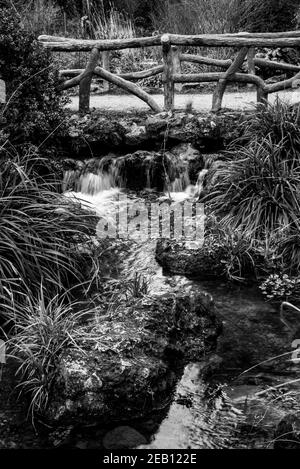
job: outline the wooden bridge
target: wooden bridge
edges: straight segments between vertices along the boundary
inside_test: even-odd
[[[148,37],[112,40],[88,40],[67,38],[52,36],[40,36],[39,40],[45,48],[57,52],[90,52],[90,56],[85,69],[63,70],[60,73],[61,80],[60,87],[65,90],[79,85],[79,111],[85,113],[89,111],[91,85],[93,77],[98,77],[121,88],[145,101],[154,112],[162,112],[161,108],[152,97],[139,86],[135,82],[141,79],[162,74],[164,89],[164,110],[172,110],[174,106],[174,97],[178,84],[189,83],[217,82],[212,101],[212,112],[218,112],[222,107],[222,99],[228,83],[242,83],[251,84],[257,88],[257,102],[263,102],[267,100],[269,94],[280,91],[300,86],[300,66],[270,61],[255,57],[255,48],[300,48],[300,30],[278,33],[246,33],[214,35],[182,35],[166,34]],[[161,46],[163,63],[147,70],[116,75],[109,71],[109,51],[139,48],[150,48]],[[211,57],[182,53],[181,49],[188,46],[214,48],[219,47],[232,48],[237,51],[234,60],[218,60]],[[268,84],[256,74],[256,66],[288,71],[295,73],[294,77],[272,84]],[[221,72],[183,74],[181,66],[183,62],[211,65],[220,68]],[[240,73],[240,67],[247,62],[247,73]],[[102,58],[102,66],[98,65]]]

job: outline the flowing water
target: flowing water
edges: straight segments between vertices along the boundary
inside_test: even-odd
[[[141,272],[148,278],[151,293],[156,294],[185,286],[190,286],[204,290],[213,296],[217,307],[218,313],[224,325],[224,332],[220,339],[216,355],[201,363],[192,363],[187,366],[170,401],[169,408],[155,414],[150,420],[128,423],[148,438],[144,448],[190,448],[267,447],[271,438],[268,431],[256,434],[250,438],[243,433],[245,429],[255,428],[257,414],[263,421],[267,413],[265,403],[255,398],[265,385],[271,383],[275,372],[272,366],[254,369],[250,374],[241,375],[244,370],[279,353],[286,345],[288,349],[287,338],[275,310],[264,302],[257,289],[251,289],[243,287],[229,287],[225,284],[213,282],[200,282],[177,276],[166,277],[155,259],[156,240],[146,240],[142,242],[138,240],[132,243],[131,249],[122,266],[123,274],[130,278],[136,272]],[[87,172],[82,174],[72,171],[65,172],[64,187],[67,197],[80,199],[81,203],[96,211],[100,217],[110,218],[117,205],[120,211],[120,194],[126,194],[126,182],[121,176],[118,165],[114,164],[107,171],[100,165],[96,173]],[[207,173],[207,167],[199,173],[197,184],[191,186],[187,171],[181,173],[158,199],[170,198],[175,202],[180,203],[185,200],[196,200],[203,189],[204,180]],[[279,411],[275,417],[271,412],[271,424],[278,423],[282,415]],[[133,204],[142,196],[131,193],[127,195]],[[210,364],[216,370],[211,378],[209,372]],[[146,197],[152,195],[150,181]],[[210,385],[214,391],[209,395]],[[66,190],[73,185],[73,191]],[[256,405],[251,408],[251,401]]]

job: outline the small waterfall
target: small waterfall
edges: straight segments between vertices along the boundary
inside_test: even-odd
[[[63,183],[63,192],[70,191],[79,192],[88,195],[96,195],[104,191],[124,187],[124,182],[121,175],[120,166],[117,159],[112,159],[109,161],[105,158],[99,161],[95,160],[88,161],[81,170],[69,170],[65,171]]]
[[[203,191],[204,186],[204,182],[207,174],[208,173],[208,169],[205,169],[201,170],[198,176],[197,182],[196,185],[196,194],[199,198],[200,197]]]
[[[166,165],[159,167],[160,162],[157,158],[145,157],[139,158],[134,156],[108,157],[98,160],[89,160],[82,163],[75,169],[69,169],[64,173],[63,188],[63,192],[75,192],[88,195],[95,196],[102,192],[117,189],[127,188],[132,189],[136,187],[142,189],[155,189],[158,179],[162,179],[163,183],[165,195],[174,194],[176,198],[186,198],[199,196],[203,190],[205,178],[208,171],[207,166],[199,173],[198,179],[196,185],[192,185],[190,180],[188,163],[180,159],[172,158],[168,157]]]
[[[165,186],[165,191],[169,191],[168,190],[172,193],[177,193],[184,192],[190,185],[190,179],[189,175],[188,168],[184,168],[186,169],[177,177],[175,179],[173,182],[171,182]]]

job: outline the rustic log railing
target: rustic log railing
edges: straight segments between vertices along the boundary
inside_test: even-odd
[[[85,69],[64,70],[60,71],[60,89],[68,89],[75,86],[79,86],[79,111],[85,113],[89,111],[91,85],[93,77],[101,77],[105,84],[105,91],[109,90],[109,82],[138,97],[148,104],[153,111],[158,112],[163,111],[155,100],[139,86],[135,82],[155,75],[162,74],[164,89],[164,110],[172,110],[174,106],[175,91],[180,91],[183,83],[217,82],[217,86],[213,95],[212,112],[217,112],[221,110],[223,97],[228,83],[244,83],[257,88],[257,102],[264,102],[268,100],[268,94],[300,86],[300,66],[266,60],[255,56],[255,48],[300,48],[300,30],[278,33],[251,33],[198,35],[188,36],[169,34],[148,37],[110,40],[85,40],[51,36],[40,36],[39,40],[45,48],[55,52],[90,52],[90,57]],[[162,46],[163,63],[147,70],[137,72],[118,74],[111,73],[109,69],[109,51],[137,48],[153,47]],[[238,49],[237,55],[234,60],[222,60],[204,56],[182,53],[179,48],[187,46],[200,47],[224,47]],[[256,74],[256,67],[262,68],[266,67],[289,72],[295,72],[295,77],[275,83],[268,84]],[[182,74],[182,62],[204,64],[225,69],[225,71],[205,73]],[[241,73],[241,68],[245,62],[248,73]],[[102,66],[98,65],[102,57]]]

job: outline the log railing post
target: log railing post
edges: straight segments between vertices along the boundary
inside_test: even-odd
[[[213,97],[212,112],[217,112],[221,110],[222,106],[222,102],[224,93],[226,89],[228,78],[229,78],[236,73],[243,63],[246,56],[248,52],[248,47],[243,47],[239,52],[236,58],[220,80],[214,92]]]
[[[110,71],[110,55],[109,51],[103,51],[102,54],[102,68],[105,70]],[[103,92],[109,92],[110,86],[109,82],[104,80],[103,81]]]
[[[91,53],[87,66],[79,85],[79,112],[84,114],[89,112],[90,106],[90,95],[91,85],[93,74],[98,62],[100,54],[98,48],[94,48]]]
[[[257,89],[257,103],[266,104],[268,101],[268,93],[266,89],[258,86]]]
[[[173,72],[176,74],[181,74],[182,72],[181,63],[181,59],[178,47],[174,46],[172,48],[173,68]],[[175,91],[180,92],[182,91],[183,84],[181,83],[175,83],[174,87]]]
[[[170,40],[169,35],[166,34],[162,36],[161,40],[163,56],[164,66],[163,78],[164,88],[164,106],[166,111],[173,110],[174,106],[174,92],[173,69],[173,53]]]
[[[247,59],[247,63],[248,73],[254,75],[256,74],[255,63],[254,61],[255,57],[255,48],[250,48],[248,51]],[[252,84],[248,84],[249,89],[250,88],[252,88],[255,86]]]

